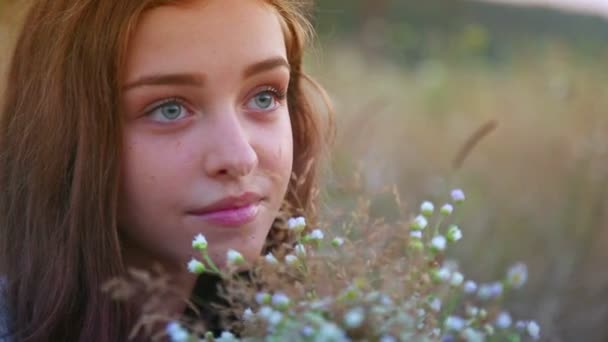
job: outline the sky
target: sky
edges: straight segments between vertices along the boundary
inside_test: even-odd
[[[506,3],[520,5],[538,5],[559,8],[566,10],[590,14],[594,14],[608,18],[608,0],[479,0],[481,1]]]

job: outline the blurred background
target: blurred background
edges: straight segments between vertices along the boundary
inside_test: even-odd
[[[373,215],[389,218],[395,215],[390,186],[395,185],[414,212],[422,200],[433,200],[439,206],[453,187],[462,187],[469,197],[458,220],[466,238],[451,251],[465,273],[480,282],[501,278],[508,266],[518,260],[529,264],[529,283],[506,304],[516,317],[539,320],[547,341],[608,341],[608,272],[604,269],[608,251],[608,0],[467,1],[453,0],[322,0],[316,12],[319,44],[308,60],[311,72],[327,89],[336,105],[338,136],[332,159],[331,176],[326,178],[326,210],[335,211],[337,205],[352,206],[352,189],[369,194]],[[489,133],[477,141],[461,163],[454,162],[464,145],[485,133]]]
[[[451,252],[465,274],[481,282],[501,278],[509,265],[520,260],[529,265],[529,283],[506,304],[517,318],[538,319],[547,341],[608,341],[608,271],[604,270],[608,249],[608,0],[499,0],[480,2],[455,0],[321,0],[315,14],[319,40],[307,60],[309,72],[326,87],[335,104],[338,134],[324,186],[326,211],[352,207],[355,194],[365,193],[371,200],[372,215],[389,219],[397,214],[390,193],[394,184],[414,212],[422,200],[433,200],[439,206],[453,187],[465,189],[468,199],[458,219],[465,237]],[[8,51],[18,16],[0,0],[0,51]],[[457,157],[467,142],[474,142],[463,161]],[[0,77],[5,72],[8,53],[3,52],[0,59]]]

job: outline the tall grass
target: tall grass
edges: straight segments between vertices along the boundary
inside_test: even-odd
[[[530,266],[530,284],[510,305],[514,312],[538,318],[548,338],[557,340],[585,336],[585,340],[606,340],[608,333],[603,323],[608,319],[608,310],[604,309],[608,296],[608,279],[601,265],[608,255],[605,247],[608,241],[608,64],[581,56],[558,44],[536,51],[522,51],[508,63],[494,64],[478,60],[431,59],[415,67],[404,67],[388,59],[369,57],[354,46],[331,44],[322,48],[310,65],[335,100],[339,132],[332,163],[332,175],[328,177],[326,206],[335,211],[335,207],[351,205],[353,171],[360,171],[357,191],[373,195],[372,205],[379,216],[390,216],[393,210],[385,199],[394,183],[408,203],[437,198],[451,187],[458,186],[467,190],[469,201],[461,219],[466,240],[456,248],[455,256],[465,271],[481,280],[496,278],[512,260],[523,260]],[[457,170],[454,161],[462,147],[477,129],[488,122],[497,122],[497,128],[477,143]]]

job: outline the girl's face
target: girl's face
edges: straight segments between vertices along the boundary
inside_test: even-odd
[[[122,90],[122,106],[125,124],[119,214],[119,226],[125,238],[127,262],[159,261],[165,264],[185,268],[185,263],[196,254],[191,247],[192,238],[200,232],[207,237],[211,257],[220,265],[224,264],[226,251],[230,248],[236,249],[248,259],[258,256],[285,195],[292,168],[293,148],[291,125],[285,96],[290,76],[284,39],[278,15],[269,5],[257,0],[205,0],[156,8],[146,12],[136,28],[128,53],[125,79]]]

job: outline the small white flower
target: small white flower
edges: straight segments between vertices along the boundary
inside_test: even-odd
[[[453,191],[452,189],[451,196],[452,200],[456,203],[460,203],[465,201],[466,198],[464,192],[460,189],[454,189]]]
[[[271,302],[271,298],[270,294],[263,292],[258,292],[255,297],[256,302],[261,305],[264,304],[268,304]]]
[[[348,341],[345,332],[341,329],[335,324],[327,322],[322,324],[319,328],[315,341]]]
[[[243,315],[243,319],[247,321],[251,321],[254,317],[255,316],[251,308],[248,308],[244,310]]]
[[[445,216],[448,216],[452,214],[454,209],[452,205],[450,204],[444,204],[440,209],[440,213]]]
[[[467,328],[462,332],[462,336],[466,342],[483,342],[485,341],[485,337],[483,333],[472,328]]]
[[[464,276],[459,272],[454,272],[452,275],[450,282],[451,285],[455,287],[459,287],[463,283],[464,279]]]
[[[300,332],[304,337],[311,337],[314,333],[314,329],[309,325],[307,325],[303,327]]]
[[[267,263],[272,264],[278,264],[278,261],[274,255],[270,252],[267,254],[266,254],[264,258]]]
[[[173,321],[168,324],[166,328],[166,332],[168,336],[172,342],[184,342],[188,341],[189,337],[189,336],[188,332],[177,322]]]
[[[363,308],[357,307],[359,308],[354,308],[350,310],[345,314],[344,318],[344,322],[347,327],[351,329],[355,329],[361,326],[365,318],[365,313]]]
[[[498,328],[503,329],[507,329],[511,327],[512,321],[511,317],[509,313],[503,311],[497,316],[496,321],[495,323]]]
[[[300,232],[304,230],[306,226],[306,223],[305,218],[300,216],[301,217],[290,218],[287,223],[289,229],[298,232]]]
[[[267,306],[262,306],[258,311],[257,315],[261,318],[267,321],[271,316],[274,311],[271,307]]]
[[[530,321],[527,325],[527,331],[531,338],[532,338],[536,340],[540,338],[540,328],[538,324],[534,321]]]
[[[431,244],[432,248],[438,251],[444,251],[446,247],[447,242],[446,238],[442,235],[437,235],[431,240]]]
[[[495,298],[499,297],[502,295],[503,291],[503,284],[499,282],[495,282],[491,284],[491,289],[492,297]]]
[[[397,339],[392,336],[388,335],[385,335],[380,338],[379,342],[397,342]]]
[[[461,231],[457,225],[450,225],[447,232],[447,237],[448,241],[453,242],[459,241],[462,237],[463,236]]]
[[[528,274],[527,268],[526,264],[522,263],[517,263],[510,268],[507,273],[507,281],[510,286],[517,289],[522,287],[526,283]]]
[[[229,249],[226,255],[228,264],[234,265],[243,264],[245,260],[244,259],[243,257],[239,252],[232,249]]]
[[[417,239],[422,239],[422,231],[417,230],[415,231],[411,231],[410,233],[410,237]]]
[[[296,256],[301,257],[307,256],[306,255],[306,250],[305,246],[301,244],[297,244],[294,249]]]
[[[420,210],[423,215],[427,217],[433,216],[432,215],[434,211],[434,206],[432,202],[428,201],[424,201],[421,205]]]
[[[483,300],[486,300],[496,298],[502,295],[503,289],[503,287],[501,283],[497,282],[489,284],[484,284],[480,285],[478,292],[478,297]]]
[[[481,284],[477,293],[477,296],[482,300],[487,300],[491,298],[492,298],[492,290],[490,285],[486,284]]]
[[[333,239],[331,243],[333,247],[341,247],[344,243],[345,242],[343,238],[339,237],[337,237]]]
[[[460,317],[456,316],[448,316],[445,321],[445,328],[448,330],[457,331],[461,331],[466,325],[466,323],[464,319]]]
[[[189,273],[200,274],[204,272],[205,272],[205,266],[199,261],[194,258],[193,258],[188,262],[187,266]]]
[[[283,293],[279,292],[280,293],[275,293],[272,297],[271,302],[274,307],[281,310],[287,309],[290,303],[290,300],[288,296]]]
[[[438,270],[437,269],[436,275],[437,279],[443,282],[444,282],[448,281],[451,277],[452,276],[452,272],[447,267],[443,267]]]
[[[425,229],[428,225],[428,221],[424,216],[420,215],[413,220],[413,221],[410,226],[411,230],[421,230]]]
[[[271,326],[275,326],[279,324],[283,319],[283,315],[281,312],[277,311],[273,311],[268,318],[267,321],[270,325]]]
[[[206,239],[204,235],[200,234],[197,234],[192,242],[192,247],[197,250],[201,252],[205,251],[207,248],[208,244]]]
[[[473,318],[477,316],[479,312],[479,308],[478,308],[474,306],[468,305],[466,308],[466,312],[468,316]]]
[[[298,258],[295,255],[289,254],[285,256],[285,262],[290,265],[292,265],[298,262]]]
[[[494,335],[495,331],[494,327],[490,324],[485,324],[483,327],[487,334],[490,335]]]
[[[477,289],[477,285],[474,281],[470,280],[469,280],[465,282],[464,287],[464,291],[466,294],[470,294],[474,293]]]
[[[430,301],[429,306],[433,311],[438,312],[442,309],[441,308],[442,304],[440,299],[439,298],[435,298]]]
[[[215,339],[215,341],[220,342],[234,342],[239,340],[231,333],[227,331],[223,331],[220,336],[219,338]]]
[[[515,329],[521,332],[524,332],[526,330],[527,326],[527,322],[523,321],[517,321],[515,324]]]
[[[314,240],[319,241],[323,239],[324,237],[324,236],[323,232],[319,229],[315,229],[308,236],[310,240]]]

